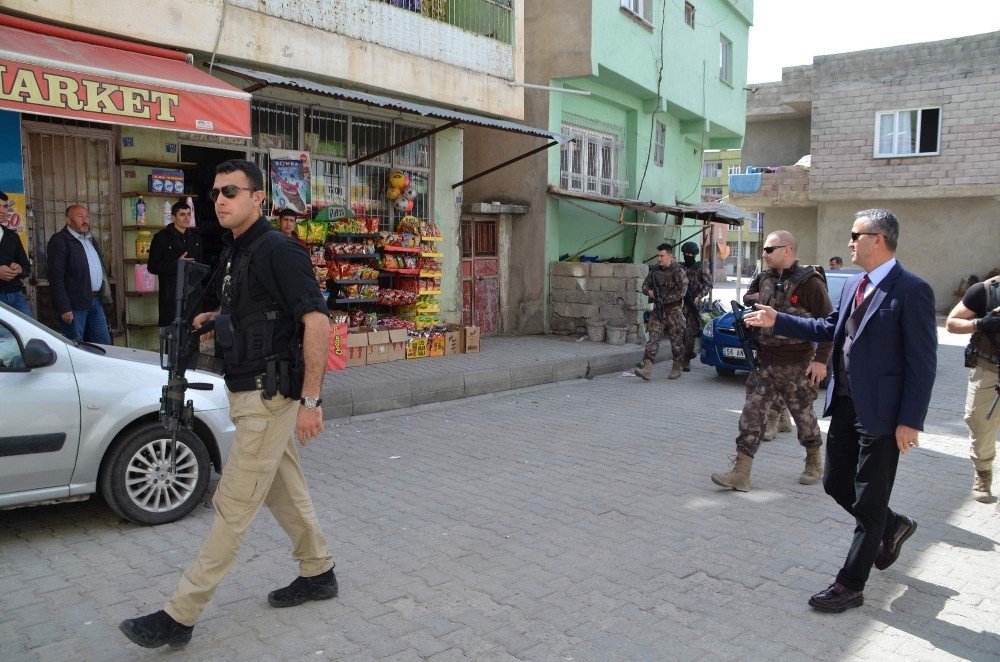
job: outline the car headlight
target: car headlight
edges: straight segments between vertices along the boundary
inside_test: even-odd
[[[714,338],[714,326],[715,320],[713,319],[708,322],[705,326],[703,330],[703,336],[709,338]]]

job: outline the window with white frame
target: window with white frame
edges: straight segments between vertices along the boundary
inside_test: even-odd
[[[720,79],[728,84],[732,84],[732,41],[720,34]]]
[[[733,165],[729,167],[728,174],[731,175],[738,175],[742,173],[742,169],[741,165],[737,164],[738,165]]]
[[[619,178],[624,172],[624,145],[617,135],[563,123],[561,133],[573,136],[574,141],[564,146],[561,155],[561,187],[567,190],[575,191],[610,197],[624,196],[627,191],[628,183]]]
[[[764,212],[755,212],[751,214],[751,218],[749,224],[749,229],[751,233],[759,234],[763,231],[764,217]]]
[[[651,0],[620,0],[621,7],[648,22],[652,20],[652,4]]]
[[[654,164],[658,166],[664,166],[665,147],[666,129],[665,124],[659,121],[655,121],[654,138]]]
[[[941,108],[933,108],[911,109],[881,112],[876,115],[875,157],[914,156],[936,154],[940,154],[940,138]]]
[[[703,163],[702,178],[712,178],[721,177],[722,173],[722,161],[706,161]]]
[[[723,196],[723,191],[722,187],[716,187],[702,187],[702,197],[703,201],[709,201],[718,202]]]

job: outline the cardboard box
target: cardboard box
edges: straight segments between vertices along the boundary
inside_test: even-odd
[[[432,333],[428,345],[428,356],[433,357],[445,356],[445,339],[443,333]]]
[[[406,359],[412,359],[425,358],[427,355],[427,339],[423,337],[408,337],[406,348]]]
[[[444,355],[446,356],[461,353],[462,343],[462,334],[461,330],[450,330],[444,333]]]
[[[367,360],[367,364],[370,365],[387,362],[389,361],[389,353],[390,335],[389,331],[375,331],[368,333]]]
[[[182,170],[164,169],[154,168],[148,178],[148,189],[150,192],[183,194],[184,190],[184,174]]]
[[[463,328],[463,353],[478,353],[480,350],[480,331],[479,327],[472,326],[468,326]]]
[[[345,344],[347,356],[346,363],[346,367],[363,366],[367,364],[367,357],[368,335],[371,329],[366,327],[349,328]]]
[[[406,359],[406,345],[408,336],[408,332],[404,329],[394,329],[389,331],[390,340],[388,354],[388,361],[396,361]]]

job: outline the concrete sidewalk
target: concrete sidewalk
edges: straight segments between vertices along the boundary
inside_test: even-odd
[[[632,367],[642,359],[643,347],[638,345],[617,346],[558,336],[483,337],[480,353],[393,362],[327,372],[322,393],[324,417],[328,419],[362,415],[438,402],[447,401],[527,387],[618,372]],[[662,343],[660,358],[669,352],[669,343]]]

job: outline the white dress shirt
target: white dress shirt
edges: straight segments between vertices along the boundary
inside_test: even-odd
[[[866,286],[865,292],[864,296],[867,298],[880,282],[885,279],[894,266],[897,264],[897,260],[893,257],[867,274],[870,282]]]
[[[89,269],[91,288],[91,292],[98,292],[101,290],[104,278],[104,270],[99,256],[93,243],[93,239],[92,234],[88,233],[84,236],[67,226],[69,232],[82,243],[87,257]]]

